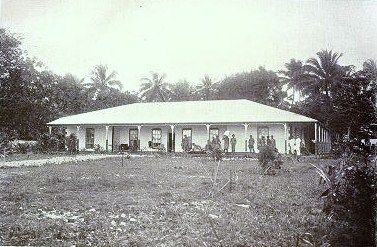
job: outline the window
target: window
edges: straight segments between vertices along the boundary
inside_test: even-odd
[[[161,143],[162,133],[161,129],[152,129],[152,147],[156,147],[160,145]]]
[[[94,147],[94,128],[86,128],[86,134],[85,145],[86,149],[93,149]]]
[[[266,126],[258,126],[257,131],[257,135],[258,139],[262,137],[263,135],[266,139],[269,134],[269,128]]]
[[[188,140],[188,147],[186,148],[191,149],[192,147],[192,129],[182,129],[182,142],[183,144],[184,137],[187,136]]]
[[[217,128],[210,128],[210,133],[209,131],[210,135],[209,137],[211,141],[213,138],[213,137],[218,136],[219,136],[219,129]]]

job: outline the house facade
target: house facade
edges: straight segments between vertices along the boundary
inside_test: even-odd
[[[118,152],[121,148],[133,151],[155,151],[162,148],[168,152],[183,152],[182,142],[184,138],[189,139],[190,149],[196,150],[203,149],[214,136],[219,136],[221,141],[225,134],[234,135],[237,141],[235,147],[236,152],[248,152],[248,140],[251,134],[255,142],[255,150],[257,146],[257,139],[262,137],[273,136],[276,141],[276,147],[280,153],[289,153],[290,147],[289,143],[290,139],[299,137],[308,152],[319,154],[329,152],[331,148],[331,133],[316,120],[297,114],[247,100],[215,100],[209,101],[162,102],[152,103],[137,103],[64,117],[48,123],[51,132],[56,127],[65,127],[67,135],[74,134],[78,137],[78,149],[85,151],[92,151],[97,147],[107,151]]]

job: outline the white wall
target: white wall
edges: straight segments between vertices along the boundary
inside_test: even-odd
[[[161,141],[161,142],[164,146],[166,150],[167,149],[167,145],[168,135],[170,128],[170,126],[142,126],[142,127],[139,134],[140,144],[141,151],[142,150],[154,150],[149,148],[148,143],[150,141],[152,141],[152,129],[158,128],[161,129],[162,136]]]
[[[67,136],[68,136],[72,133],[73,133],[78,137],[79,143],[79,150],[82,151],[80,150],[92,151],[85,148],[86,127],[87,128],[94,128],[94,145],[99,145],[104,149],[102,150],[106,150],[106,130],[105,126],[91,126],[87,125],[89,126],[80,126],[79,132],[77,135],[77,130],[76,126],[67,126],[66,128]],[[108,130],[108,150],[111,151],[112,149],[112,127],[110,126]]]
[[[182,129],[187,128],[192,128],[192,142],[204,148],[207,142],[208,137],[206,125],[202,124],[203,125],[176,125],[174,129],[175,135],[175,152],[182,152],[181,141],[182,143]],[[248,140],[251,133],[255,141],[255,150],[257,146],[257,126],[265,126],[269,127],[269,135],[273,135],[276,141],[277,150],[281,153],[285,153],[284,128],[283,124],[249,124],[247,131],[246,139]],[[172,131],[169,125],[165,125],[163,126],[142,126],[140,133],[139,132],[140,146],[141,150],[153,150],[148,147],[148,142],[152,140],[152,128],[160,128],[162,131],[162,143],[167,150],[168,133]],[[234,125],[211,125],[211,128],[218,128],[220,138],[221,140],[225,131],[230,131],[230,135],[235,134],[237,141],[236,148],[236,152],[245,152],[245,133],[243,124],[238,124]],[[85,138],[86,128],[90,128],[92,127],[95,129],[94,140],[95,145],[98,144],[106,151],[106,133],[105,126],[80,126],[79,136],[78,134],[79,142],[79,150],[85,150]],[[114,126],[114,151],[118,150],[120,144],[129,144],[129,129],[137,129],[137,126]],[[110,125],[108,135],[108,150],[112,151],[112,127]],[[67,126],[67,136],[71,133],[76,133],[76,126]],[[231,147],[229,147],[229,151],[231,151]]]

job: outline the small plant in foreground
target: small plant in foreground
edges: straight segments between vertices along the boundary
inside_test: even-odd
[[[262,169],[264,174],[272,175],[276,174],[276,169],[280,169],[282,164],[283,163],[280,155],[274,148],[267,146],[266,146],[262,148],[261,149],[258,156],[258,162]]]
[[[66,140],[67,150],[69,154],[73,154],[78,152],[77,147],[77,139],[76,135],[72,133],[72,134],[69,135]]]

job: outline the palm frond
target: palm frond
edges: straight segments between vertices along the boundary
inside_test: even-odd
[[[111,86],[117,86],[119,89],[120,90],[124,89],[123,88],[123,83],[122,85],[121,81],[115,80],[111,80],[113,81],[108,81],[108,84]]]

